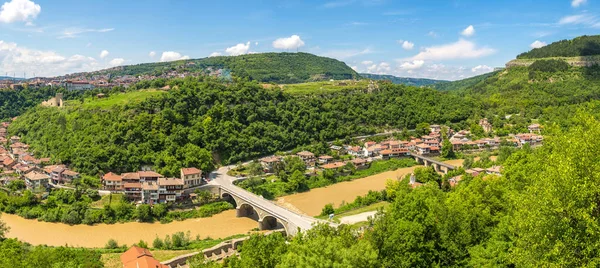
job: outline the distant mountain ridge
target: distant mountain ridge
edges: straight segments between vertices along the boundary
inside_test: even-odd
[[[359,75],[364,78],[376,80],[388,80],[395,84],[398,84],[414,86],[428,86],[443,83],[447,83],[450,81],[443,80],[439,80],[420,78],[413,78],[399,77],[391,75],[382,75],[374,74],[362,73]]]
[[[0,76],[0,80],[25,80],[22,78],[17,78],[5,76]]]
[[[126,75],[137,76],[143,75],[156,76],[171,72],[208,73],[218,73],[225,72],[237,77],[243,77],[266,83],[297,83],[328,80],[360,79],[358,73],[344,63],[338,60],[314,55],[307,53],[263,53],[234,56],[222,56],[167,62],[148,63],[116,67],[109,69],[86,73],[69,75],[71,76],[82,75],[88,76],[109,74],[113,76],[122,76]]]

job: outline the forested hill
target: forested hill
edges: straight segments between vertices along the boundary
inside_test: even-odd
[[[532,119],[549,112],[557,111],[568,106],[573,107],[587,102],[600,100],[600,67],[596,66],[588,67],[574,67],[561,60],[537,60],[527,67],[519,66],[510,68],[497,72],[481,81],[466,88],[451,92],[465,98],[473,98],[480,102],[483,110],[493,114],[528,114]]]
[[[572,57],[589,56],[600,55],[600,35],[596,35],[592,36],[582,36],[569,40],[562,40],[540,48],[535,48],[528,52],[523,53],[517,56],[517,59],[530,59],[556,57]]]
[[[447,83],[449,81],[441,80],[437,80],[421,78],[411,78],[399,77],[391,75],[381,75],[375,74],[361,73],[360,76],[364,78],[375,80],[386,80],[390,81],[395,84],[398,84],[414,86],[426,86],[443,83]]]
[[[389,84],[381,84],[378,90],[372,93],[350,90],[321,95],[318,99],[309,95],[294,96],[277,89],[264,89],[259,83],[236,80],[232,83],[220,83],[207,78],[189,78],[172,81],[177,87],[167,92],[150,97],[143,101],[134,103],[130,102],[110,108],[93,104],[107,99],[95,100],[81,105],[79,100],[70,102],[64,109],[37,107],[20,116],[9,128],[10,135],[18,135],[41,156],[50,156],[57,161],[72,165],[79,172],[95,175],[102,171],[124,172],[137,170],[144,164],[153,165],[157,171],[169,176],[175,175],[182,166],[196,166],[209,171],[213,161],[228,164],[316,142],[329,141],[362,134],[374,133],[382,128],[411,129],[421,122],[442,123],[462,122],[475,112],[475,105],[454,96],[427,88],[420,88]]]
[[[498,72],[491,72],[485,74],[479,75],[477,76],[455,81],[439,83],[434,84],[433,87],[434,88],[441,91],[450,91],[454,90],[467,88],[475,85],[496,74]]]
[[[160,75],[171,71],[208,72],[222,69],[226,72],[231,71],[233,76],[245,78],[262,82],[287,83],[296,83],[334,79],[338,80],[349,79],[358,79],[359,75],[351,68],[344,63],[335,59],[318,56],[306,53],[261,53],[236,56],[223,56],[168,62],[149,63],[125,66],[89,73],[90,76],[94,74],[131,75]]]

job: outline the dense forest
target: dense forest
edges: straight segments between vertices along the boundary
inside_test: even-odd
[[[600,166],[600,144],[596,141],[600,131],[599,119],[579,111],[573,118],[574,126],[565,132],[552,127],[545,145],[537,149],[526,148],[510,152],[503,161],[503,176],[483,175],[474,178],[467,175],[456,188],[444,189],[435,180],[413,190],[408,184],[408,180],[389,182],[383,195],[392,204],[370,221],[363,234],[354,227],[343,225],[337,228],[321,225],[288,241],[279,234],[267,236],[256,235],[242,245],[240,257],[221,263],[198,264],[190,263],[192,267],[442,267],[596,267],[600,262],[600,227],[599,214],[600,178],[597,171]]]
[[[361,73],[360,76],[367,79],[378,80],[384,80],[390,81],[395,84],[399,84],[419,87],[422,86],[427,86],[448,83],[448,81],[442,80],[437,80],[421,78],[413,78],[399,77],[391,75],[383,75],[373,74]]]
[[[190,60],[183,60],[171,62],[165,62],[149,63],[119,67],[91,73],[89,75],[99,74],[126,75],[160,75],[174,70],[196,72],[201,72],[209,68],[230,70],[235,77],[246,78],[262,82],[287,83],[299,83],[312,81],[354,79],[360,78],[358,74],[344,63],[340,61],[307,53],[261,53],[236,56],[221,56]]]
[[[437,83],[433,85],[433,89],[434,88],[441,91],[450,91],[454,90],[467,88],[475,85],[483,81],[488,78],[493,76],[497,74],[497,72],[492,72],[488,73],[469,78],[461,80],[449,82],[441,83]]]
[[[369,93],[353,90],[333,93],[316,98],[309,95],[295,96],[287,94],[278,89],[265,89],[255,82],[242,80],[229,84],[221,83],[208,78],[193,78],[171,81],[178,85],[176,89],[135,104],[117,105],[109,109],[86,108],[76,104],[62,109],[36,107],[23,115],[9,127],[10,134],[18,135],[41,156],[50,156],[56,161],[68,164],[80,172],[92,175],[107,171],[122,172],[136,170],[146,164],[152,165],[167,176],[178,174],[179,167],[195,166],[207,171],[213,170],[213,161],[226,164],[260,156],[318,141],[328,141],[355,135],[373,133],[382,128],[412,128],[421,122],[444,123],[462,122],[474,113],[474,105],[457,97],[431,89],[389,84],[382,84],[377,92]]]
[[[582,36],[569,40],[562,40],[540,48],[535,48],[528,52],[523,53],[517,56],[517,59],[529,59],[553,57],[570,57],[585,56],[600,55],[600,35],[596,35],[592,36]]]

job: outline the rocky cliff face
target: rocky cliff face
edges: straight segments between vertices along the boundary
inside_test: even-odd
[[[589,67],[595,65],[600,65],[600,56],[589,56],[585,57],[560,57],[550,58],[528,59],[518,59],[512,60],[506,63],[506,68],[517,67],[527,67],[536,61],[539,60],[557,59],[566,61],[569,65],[577,67]]]

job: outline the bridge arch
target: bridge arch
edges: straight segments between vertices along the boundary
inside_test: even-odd
[[[287,233],[288,233],[286,224],[284,223],[280,220],[275,217],[270,215],[266,215],[261,219],[259,221],[259,229],[262,230],[275,230],[282,229]]]
[[[247,203],[242,203],[237,207],[236,212],[236,216],[239,217],[246,217],[259,221],[260,217],[259,212],[251,205]]]

